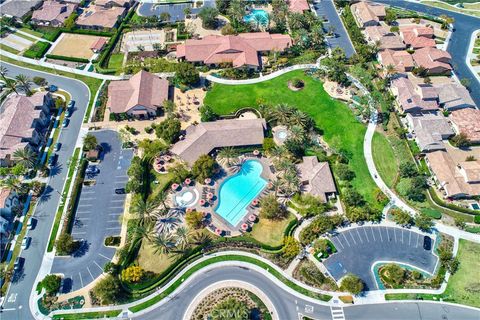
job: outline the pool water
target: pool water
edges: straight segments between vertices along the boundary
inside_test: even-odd
[[[472,203],[471,206],[473,210],[480,210],[480,205],[477,203]]]
[[[267,181],[260,176],[263,170],[262,164],[258,161],[254,160],[247,160],[242,166],[239,172],[223,181],[219,191],[219,202],[215,212],[223,218],[229,223],[235,227],[247,213],[247,208],[251,203],[261,192],[265,188]]]
[[[269,22],[269,17],[268,13],[264,10],[260,9],[253,9],[249,14],[244,16],[243,20],[247,23],[251,23],[249,22],[256,23],[257,23],[258,20],[259,25],[263,26],[267,26]]]

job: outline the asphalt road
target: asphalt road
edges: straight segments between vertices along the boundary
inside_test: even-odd
[[[330,238],[338,251],[325,260],[324,264],[334,278],[338,281],[349,272],[358,275],[364,282],[367,290],[374,290],[378,289],[372,269],[373,265],[379,261],[394,261],[398,263],[403,263],[411,265],[433,274],[438,261],[438,258],[432,253],[433,241],[429,250],[423,249],[424,235],[404,228],[377,226],[365,226],[343,231]]]
[[[219,281],[232,280],[244,281],[255,286],[265,293],[273,303],[281,320],[292,320],[299,319],[298,313],[319,320],[332,319],[330,306],[321,305],[302,299],[278,286],[259,272],[242,267],[232,267],[228,266],[215,269],[195,275],[190,284],[175,296],[169,296],[167,302],[147,313],[134,317],[134,319],[149,320],[182,319],[191,301],[205,288]],[[478,311],[459,306],[455,306],[439,303],[418,302],[408,303],[389,303],[369,305],[355,305],[343,308],[345,319],[350,320],[429,320],[479,320]],[[343,318],[334,318],[340,320]]]
[[[33,238],[30,247],[20,254],[26,260],[21,274],[11,286],[3,306],[6,310],[0,315],[1,320],[19,320],[32,318],[29,307],[29,298],[47,246],[53,222],[68,169],[67,162],[72,156],[77,138],[89,100],[89,89],[82,83],[75,80],[18,67],[7,63],[1,62],[8,70],[8,76],[13,77],[19,74],[23,74],[30,77],[39,76],[44,78],[51,84],[55,84],[61,89],[70,93],[76,102],[75,107],[76,109],[72,116],[68,128],[63,128],[58,140],[62,143],[62,150],[58,154],[58,169],[49,179],[45,194],[41,198],[33,215],[37,222],[35,229],[29,231],[27,235]]]
[[[101,160],[97,167],[101,172],[86,179],[96,179],[96,184],[89,186],[83,186],[76,212],[75,223],[72,229],[72,236],[77,240],[83,240],[81,248],[71,256],[65,257],[55,257],[51,273],[64,274],[64,282],[63,293],[77,290],[87,285],[103,273],[105,263],[111,261],[117,249],[104,246],[104,239],[108,236],[120,235],[121,227],[121,216],[124,210],[125,194],[115,194],[114,189],[119,188],[124,188],[128,180],[127,171],[133,156],[133,149],[123,149],[117,132],[110,130],[92,132],[103,149]]]
[[[445,14],[455,19],[454,28],[447,50],[452,55],[452,65],[459,79],[467,78],[471,81],[470,89],[470,93],[476,104],[480,106],[480,84],[476,79],[468,67],[466,63],[471,36],[474,31],[480,29],[480,18],[461,14],[416,3],[403,0],[375,0],[375,2],[383,3],[387,5],[394,6],[427,14],[438,17],[443,14]]]
[[[215,0],[206,0],[201,8],[192,8],[192,4],[186,2],[184,3],[162,4],[144,3],[140,5],[137,12],[142,16],[160,16],[160,14],[166,12],[170,14],[171,20],[173,22],[181,21],[185,20],[185,15],[184,11],[187,7],[191,9],[191,14],[197,14],[205,7],[215,7]]]

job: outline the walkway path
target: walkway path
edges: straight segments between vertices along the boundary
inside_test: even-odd
[[[23,31],[15,28],[9,27],[8,28],[16,33],[18,33],[24,35],[35,40],[49,43],[53,43],[52,42],[47,40],[43,38],[38,37],[34,35]]]

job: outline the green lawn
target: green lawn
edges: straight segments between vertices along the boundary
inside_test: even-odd
[[[285,103],[296,107],[312,116],[319,128],[323,130],[325,141],[335,148],[344,150],[350,157],[350,166],[357,176],[351,183],[370,203],[375,203],[373,194],[376,187],[369,173],[363,154],[363,141],[366,127],[356,120],[350,109],[343,103],[331,98],[324,90],[322,82],[305,75],[303,71],[294,71],[271,80],[252,85],[243,85],[233,86],[218,84],[214,84],[212,89],[207,94],[204,103],[211,106],[217,114],[230,114],[243,107],[256,107],[263,103],[275,105]],[[295,77],[301,78],[305,83],[305,89],[295,92],[288,89],[287,81]]]
[[[287,218],[280,220],[273,220],[261,218],[259,220],[253,227],[250,235],[261,243],[274,247],[282,245],[283,241],[284,233],[286,226],[296,217],[291,213]]]
[[[376,133],[373,138],[372,148],[373,158],[377,169],[381,177],[388,187],[392,187],[398,172],[398,162],[395,156],[394,150],[387,140],[382,134]]]
[[[112,311],[98,312],[81,313],[61,314],[55,315],[54,314],[53,319],[58,320],[67,320],[86,319],[109,318],[111,317],[113,318],[118,316],[123,311],[121,310],[110,310]]]
[[[123,58],[124,60],[124,54],[122,53],[116,53],[111,55],[108,64],[108,68],[111,69],[118,69],[122,68]]]
[[[455,7],[446,3],[439,2],[435,1],[421,1],[421,3],[427,5],[451,11],[465,14],[480,17],[480,12],[478,11],[471,10]],[[464,1],[467,2],[468,0]],[[453,3],[455,2],[450,2]]]
[[[6,45],[2,43],[0,43],[0,49],[13,54],[17,54],[21,51],[19,51]]]
[[[478,271],[480,268],[480,244],[461,239],[459,243],[459,249],[457,254],[460,264],[458,271],[450,277],[447,287],[444,293],[439,295],[425,294],[386,294],[385,296],[386,300],[414,300],[420,298],[426,300],[442,300],[475,307],[480,307],[480,292],[478,288],[480,287],[480,280],[478,276]]]
[[[40,38],[44,37],[43,36],[43,34],[39,32],[32,30],[28,28],[23,27],[18,30],[20,30],[24,32]]]

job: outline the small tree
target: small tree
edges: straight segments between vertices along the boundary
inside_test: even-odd
[[[326,252],[329,250],[328,240],[324,238],[316,239],[313,245],[315,251]]]
[[[400,176],[403,178],[413,177],[417,175],[418,173],[417,169],[414,163],[410,162],[404,162],[400,164]]]
[[[71,235],[67,233],[62,233],[59,237],[56,242],[56,246],[57,252],[61,255],[70,255],[76,248],[76,243]]]
[[[203,122],[207,122],[216,120],[218,117],[218,116],[209,105],[202,105],[199,110],[201,115],[201,121]]]
[[[104,305],[111,304],[118,302],[122,298],[122,293],[121,286],[118,279],[112,275],[108,275],[98,282],[92,291],[93,293]]]
[[[185,216],[185,221],[186,221],[189,228],[194,229],[198,229],[202,227],[203,221],[203,215],[201,212],[195,211],[190,211],[192,212],[187,212]]]
[[[295,238],[291,236],[286,236],[288,237],[284,237],[284,245],[282,254],[285,258],[290,259],[291,259],[297,256],[300,252],[301,248],[300,244]]]
[[[392,209],[390,212],[392,215],[394,221],[398,224],[403,226],[407,226],[413,223],[413,220],[411,216],[406,212],[402,210],[395,208],[396,209]]]
[[[415,218],[415,225],[420,229],[424,231],[429,231],[434,224],[432,218],[424,213],[419,213]]]
[[[134,266],[134,265],[122,270],[121,276],[123,281],[129,282],[133,282],[133,283],[141,281],[144,275],[144,270],[139,266]]]
[[[166,142],[171,144],[177,141],[180,135],[181,129],[181,124],[179,120],[175,118],[171,117],[169,117],[163,121],[155,127],[156,136],[162,139]]]
[[[198,14],[198,15],[202,21],[202,26],[207,29],[215,29],[217,25],[217,16],[219,15],[219,11],[215,8],[211,7],[204,7]]]
[[[398,285],[403,283],[405,279],[406,274],[405,270],[396,264],[386,264],[388,265],[384,266],[384,270],[387,274],[388,277],[393,283]]]
[[[286,214],[287,213],[285,209],[278,201],[276,197],[272,194],[261,199],[260,204],[261,208],[260,210],[260,214],[263,218],[270,219],[280,219],[285,218]]]
[[[96,148],[98,145],[98,141],[96,137],[92,134],[88,133],[90,134],[85,135],[83,139],[83,149],[86,151],[92,150]]]
[[[54,295],[59,291],[61,283],[61,277],[57,276],[58,275],[49,274],[40,282],[40,286],[45,289],[47,294],[50,295]]]
[[[357,276],[353,274],[347,274],[341,281],[340,290],[349,292],[354,295],[358,295],[359,294],[363,291],[364,287],[363,281]]]
[[[176,65],[176,72],[175,76],[177,81],[183,84],[188,85],[192,85],[198,82],[200,78],[198,70],[190,63],[186,62],[181,62]]]
[[[47,82],[45,78],[37,76],[34,76],[32,80],[36,85],[41,86],[46,86],[48,82]]]
[[[201,181],[206,180],[204,179],[209,178],[214,174],[217,167],[217,163],[216,162],[211,156],[207,155],[201,155],[195,162],[192,167],[192,174]]]
[[[465,134],[465,133],[460,132],[462,133],[460,133],[456,135],[452,138],[451,139],[452,144],[459,148],[461,148],[468,147],[470,144],[470,142]]]

